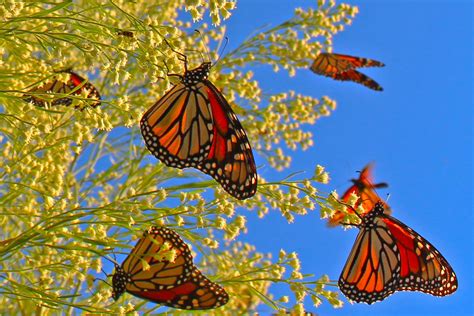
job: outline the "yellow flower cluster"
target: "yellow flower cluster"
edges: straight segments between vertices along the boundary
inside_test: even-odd
[[[221,15],[224,20],[228,19],[231,15],[231,11],[236,8],[236,2],[232,1],[204,0],[187,0],[185,3],[185,8],[191,15],[194,21],[202,20],[205,10],[209,8],[209,14],[212,20],[213,25],[219,26],[221,22]]]
[[[319,207],[331,211],[335,207],[320,194],[317,185],[329,182],[328,173],[319,165],[313,175],[303,179],[296,176],[268,183],[261,175],[257,196],[244,201],[233,200],[213,181],[196,172],[170,168],[152,158],[143,143],[138,126],[141,114],[162,96],[176,80],[170,74],[183,74],[183,63],[172,49],[188,54],[190,68],[205,59],[218,59],[215,50],[203,56],[209,46],[214,47],[225,42],[225,26],[210,28],[206,22],[200,27],[201,35],[193,32],[193,25],[180,15],[184,9],[195,20],[205,18],[207,11],[214,26],[228,18],[236,7],[236,1],[218,0],[167,1],[159,3],[147,1],[19,1],[7,0],[0,5],[0,115],[0,228],[2,232],[0,243],[0,292],[0,315],[21,309],[22,314],[74,314],[79,312],[129,315],[148,312],[149,307],[140,300],[127,296],[117,304],[110,304],[111,286],[97,280],[103,268],[109,274],[113,266],[104,258],[113,259],[114,254],[128,254],[137,236],[151,225],[165,225],[175,229],[201,253],[197,264],[209,278],[225,287],[231,296],[229,303],[215,313],[229,315],[242,310],[254,311],[262,304],[275,304],[280,311],[303,311],[303,299],[309,296],[315,305],[325,299],[335,306],[341,305],[335,293],[323,288],[331,281],[306,276],[296,254],[282,252],[277,261],[238,240],[239,235],[247,231],[246,209],[263,217],[271,210],[278,210],[289,222]],[[337,104],[328,97],[313,98],[290,90],[269,94],[247,67],[259,63],[294,75],[298,69],[304,68],[320,49],[330,49],[332,36],[349,24],[357,11],[351,6],[321,1],[317,10],[296,10],[293,18],[273,28],[260,32],[226,55],[213,67],[210,79],[223,93],[242,122],[255,152],[277,171],[286,168],[292,163],[288,150],[306,149],[313,145],[314,137],[306,128],[332,112]],[[39,107],[23,101],[24,94],[53,80],[66,83],[70,78],[67,68],[87,78],[103,95],[100,106],[92,107],[86,90],[71,96],[72,105]],[[271,296],[270,283],[286,285],[287,293],[278,299]],[[172,250],[158,256],[173,261],[177,254]],[[132,36],[123,36],[123,31],[131,32]],[[295,298],[297,305],[288,306]]]

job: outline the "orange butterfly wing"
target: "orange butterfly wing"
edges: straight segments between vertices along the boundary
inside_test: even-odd
[[[330,77],[336,80],[347,81],[351,81],[362,84],[373,90],[382,91],[383,89],[379,84],[369,77],[357,71],[356,68],[367,67],[383,67],[384,64],[375,60],[347,55],[331,53],[320,53],[316,58],[310,68],[314,72],[318,74]]]
[[[415,291],[420,291],[437,296],[445,296],[454,292],[457,288],[457,278],[453,270],[447,261],[433,245],[412,229],[391,216],[385,215],[381,218],[396,241],[397,247],[400,253],[400,278],[398,290]]]
[[[355,242],[339,279],[339,286],[342,292],[351,300],[370,304],[382,300],[396,291],[420,291],[437,296],[445,296],[455,291],[457,287],[457,279],[451,267],[444,257],[425,239],[413,230],[389,215],[383,214],[384,210],[382,203],[376,203],[375,208],[365,215]]]
[[[375,81],[366,75],[360,72],[353,69],[347,71],[339,73],[333,75],[334,80],[347,81],[352,81],[358,83],[359,83],[371,89],[378,91],[383,91],[383,88]]]
[[[338,63],[339,69],[341,71],[346,71],[354,68],[371,67],[382,67],[386,65],[381,62],[374,60],[366,58],[352,56],[348,55],[333,53],[321,53],[327,55],[327,57],[332,57],[336,59]]]
[[[194,265],[190,249],[175,231],[162,227],[151,227],[137,243],[129,255],[121,265],[115,267],[115,272],[113,276],[113,298],[116,300],[126,291],[135,296],[146,299],[164,305],[176,308],[198,310],[215,308],[226,304],[228,300],[228,295],[224,289],[204,276]],[[158,253],[174,250],[177,255],[173,262],[158,256]],[[169,248],[164,248],[165,243],[169,245]]]
[[[212,176],[222,185],[225,190],[238,199],[245,199],[252,196],[256,193],[257,185],[257,172],[251,147],[245,132],[243,128],[227,102],[217,89],[211,82],[206,81],[206,89],[211,107],[214,120],[213,141],[207,159],[197,166],[198,169]]]
[[[168,290],[161,290],[143,291],[139,292],[135,291],[128,291],[132,294],[138,297],[147,299],[168,306],[181,309],[202,310],[215,308],[226,304],[228,300],[228,295],[223,288],[209,280],[195,267],[192,272],[189,280]]]
[[[169,166],[179,168],[194,167],[215,178],[229,194],[241,200],[251,197],[256,193],[257,183],[257,175],[255,162],[249,141],[243,128],[228,103],[219,91],[206,77],[211,64],[205,63],[199,67],[190,71],[182,78],[182,82],[176,85],[143,115],[141,122],[141,129],[146,145],[153,155]]]
[[[156,103],[143,115],[141,122],[141,130],[147,146],[153,155],[169,166],[178,168],[195,167],[200,163],[205,160],[208,155],[212,143],[213,131],[213,123],[211,110],[203,94],[187,88],[183,83],[179,83],[172,88]],[[201,83],[196,85],[196,89],[200,90],[205,86]]]
[[[72,103],[72,99],[67,97],[53,98],[54,94],[65,94],[80,95],[84,90],[88,91],[87,98],[96,100],[90,102],[92,107],[96,107],[100,105],[101,96],[97,89],[88,81],[72,71],[67,71],[70,76],[69,80],[66,82],[62,82],[55,78],[51,81],[45,83],[41,86],[33,88],[23,95],[24,102],[30,102],[39,107],[45,107],[48,102],[53,106],[64,105],[68,106]]]

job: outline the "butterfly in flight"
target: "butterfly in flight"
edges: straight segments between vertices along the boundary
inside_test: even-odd
[[[210,62],[205,62],[195,69],[188,70],[186,56],[177,52],[183,57],[185,68],[185,75],[169,74],[180,78],[180,82],[175,85],[144,114],[140,123],[141,131],[147,147],[153,155],[168,166],[179,168],[194,167],[211,176],[230,194],[236,198],[242,200],[251,197],[256,193],[257,183],[257,171],[251,147],[245,131],[228,103],[220,91],[207,79],[212,66]]]
[[[59,80],[56,77],[40,86],[36,87],[24,94],[23,98],[25,102],[32,103],[37,106],[44,107],[49,103],[53,106],[64,105],[68,106],[72,104],[73,99],[66,96],[62,96],[58,98],[55,94],[72,95],[81,95],[83,91],[87,91],[87,99],[94,99],[90,103],[91,107],[96,107],[100,105],[101,96],[98,91],[90,82],[74,72],[69,70],[64,72],[69,74],[69,79],[65,82]]]
[[[149,300],[159,304],[174,308],[192,310],[200,310],[216,308],[226,304],[229,298],[225,290],[217,284],[211,281],[201,273],[193,263],[193,259],[189,248],[176,232],[170,229],[162,227],[151,227],[137,243],[121,266],[116,265],[112,280],[113,291],[112,296],[114,300],[118,299],[125,291],[137,297]],[[163,253],[167,251],[173,251],[177,254],[173,262],[163,258]]]
[[[446,296],[456,291],[458,284],[455,273],[447,261],[433,245],[412,229],[393,217],[384,213],[384,203],[377,202],[371,211],[363,215],[359,215],[361,220],[361,224],[345,224],[357,226],[360,230],[346,263],[340,276],[338,284],[340,289],[348,299],[357,302],[362,302],[370,304],[382,300],[396,291],[419,291],[436,296]]]
[[[360,172],[359,179],[350,179],[353,185],[347,189],[341,198],[341,202],[348,203],[352,193],[360,197],[353,206],[356,210],[361,205],[366,212],[370,211],[380,199],[374,189],[379,188],[384,188],[388,186],[386,183],[374,183],[372,174],[373,164],[367,164]],[[346,213],[337,210],[328,220],[328,226],[333,227],[337,226],[344,220]],[[385,209],[385,213],[391,214],[391,209],[386,203],[381,201],[383,204]],[[352,208],[347,208],[348,214],[353,214]],[[359,209],[359,215],[360,213],[360,207]]]
[[[356,70],[356,68],[367,67],[381,67],[385,66],[383,63],[375,60],[346,55],[331,53],[320,53],[316,58],[310,68],[314,73],[332,78],[336,80],[347,81],[352,81],[363,85],[371,89],[378,91],[382,91],[383,89],[379,84],[369,77],[362,73]]]

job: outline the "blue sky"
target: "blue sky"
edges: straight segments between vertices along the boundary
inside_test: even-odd
[[[295,78],[290,78],[282,71],[276,77],[269,69],[257,68],[255,72],[264,89],[276,91],[288,88],[317,97],[327,95],[338,101],[338,107],[331,117],[322,119],[312,129],[315,135],[315,146],[306,152],[295,152],[291,169],[274,175],[267,167],[263,176],[267,178],[282,178],[291,172],[304,170],[311,173],[316,163],[326,166],[331,175],[331,183],[325,190],[337,189],[341,194],[349,185],[348,179],[357,177],[357,171],[370,161],[376,162],[375,172],[376,180],[390,183],[389,188],[378,191],[381,196],[391,193],[389,203],[394,211],[393,215],[414,229],[436,246],[451,264],[459,278],[459,289],[453,295],[441,298],[415,292],[399,292],[373,305],[346,303],[343,309],[335,310],[327,303],[315,311],[320,315],[365,315],[369,312],[381,315],[472,315],[473,280],[472,153],[472,83],[473,75],[472,35],[472,3],[468,1],[345,1],[359,6],[360,12],[352,25],[334,38],[334,52],[376,59],[385,63],[387,67],[362,70],[383,86],[385,91],[375,92],[354,83],[338,82],[314,74],[308,70],[300,70]],[[357,230],[329,229],[319,217],[318,212],[298,219],[290,226],[276,211],[263,220],[249,219],[249,233],[241,239],[254,243],[260,251],[278,253],[280,248],[298,252],[302,260],[304,273],[327,274],[334,280],[338,278],[357,234]],[[256,28],[267,24],[276,25],[290,17],[295,6],[316,6],[316,1],[265,1],[239,0],[237,9],[227,23],[227,33],[231,40],[229,51]]]

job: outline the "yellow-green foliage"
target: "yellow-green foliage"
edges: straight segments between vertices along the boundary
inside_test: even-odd
[[[183,66],[164,38],[176,49],[187,54],[192,67],[199,64],[209,51],[214,61],[226,35],[223,21],[239,10],[234,1],[220,0],[127,1],[123,0],[43,1],[7,1],[0,4],[0,260],[0,314],[44,315],[86,312],[119,313],[166,310],[125,294],[118,302],[112,302],[110,286],[95,279],[106,261],[103,256],[113,257],[113,253],[126,254],[143,231],[151,225],[166,225],[176,230],[200,255],[197,264],[209,277],[226,288],[231,298],[227,305],[214,312],[218,314],[251,311],[264,303],[277,310],[293,309],[301,312],[305,295],[317,306],[325,299],[336,307],[341,305],[336,293],[323,288],[331,283],[328,278],[300,274],[300,263],[296,254],[281,252],[279,258],[274,258],[238,241],[238,235],[246,230],[246,211],[255,211],[261,218],[270,210],[278,210],[290,222],[318,206],[328,208],[326,200],[315,188],[315,182],[328,183],[328,174],[318,165],[315,175],[307,179],[293,177],[268,184],[261,176],[256,197],[243,201],[234,200],[212,180],[193,170],[184,171],[167,167],[151,156],[143,144],[138,127],[139,116],[158,99],[172,84],[166,73],[183,73]],[[320,49],[330,50],[332,36],[350,23],[357,10],[353,7],[320,1],[310,10],[295,9],[293,18],[274,27],[258,32],[226,55],[213,67],[210,79],[221,89],[243,124],[255,152],[267,161],[267,168],[284,169],[292,162],[288,151],[311,146],[314,138],[307,128],[335,108],[335,102],[324,96],[318,99],[291,91],[281,91],[274,94],[265,93],[249,69],[256,64],[270,65],[274,70],[285,69],[292,76],[297,68],[306,68]],[[74,96],[73,105],[39,108],[22,100],[23,93],[54,76],[56,71],[70,67],[96,85],[104,99],[98,108],[90,107],[83,96]],[[288,295],[273,298],[270,285],[276,283],[285,287]],[[200,23],[201,36],[195,32],[193,22],[203,17],[213,24]],[[119,35],[119,31],[132,31],[133,37]]]

